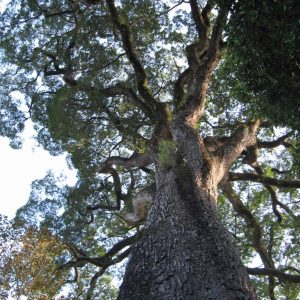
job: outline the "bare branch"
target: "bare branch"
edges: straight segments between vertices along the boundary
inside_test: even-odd
[[[288,206],[279,201],[275,190],[272,185],[271,185],[264,181],[261,182],[268,191],[270,195],[272,204],[272,208],[274,213],[277,218],[278,222],[282,222],[282,217],[280,212],[278,211],[277,206],[279,206],[285,210],[288,214],[294,218],[295,217],[293,213],[288,207]],[[245,163],[252,167],[256,172],[258,176],[263,176],[263,170],[258,161],[259,151],[259,149],[256,142],[256,144],[247,148],[246,152],[247,154],[243,161]],[[253,173],[249,173],[247,174],[251,174]]]
[[[290,132],[284,135],[273,141],[267,141],[269,142],[263,141],[259,141],[258,139],[257,144],[258,148],[274,148],[279,146],[282,145],[288,148],[293,146],[291,144],[287,142],[287,138],[291,136],[293,133],[293,131]]]
[[[200,39],[207,38],[208,30],[209,28],[205,22],[199,6],[197,2],[197,0],[190,0],[190,4],[192,16],[194,20],[197,30],[198,34]],[[208,11],[208,9],[206,9],[204,17],[207,19],[207,15],[206,11]]]
[[[226,6],[224,4],[220,6],[219,12],[217,18],[215,22],[214,28],[213,28],[208,51],[208,55],[210,59],[214,60],[220,49],[220,44],[223,30],[226,23],[230,7],[231,4]]]
[[[258,182],[260,183],[278,187],[285,188],[300,188],[300,180],[283,180],[269,177],[257,174],[251,173],[234,173],[230,172],[229,175],[229,180],[232,181],[247,181]]]
[[[183,100],[184,92],[184,87],[190,80],[191,74],[191,70],[192,69],[188,68],[180,74],[174,85],[174,102],[176,107],[178,107],[182,101]]]
[[[139,240],[143,232],[144,231],[140,231],[138,232],[132,236],[120,241],[121,242],[116,243],[105,255],[105,257],[112,257],[114,256],[120,251],[126,247],[127,247],[133,244]]]
[[[141,154],[137,152],[133,152],[133,153],[129,158],[125,158],[117,156],[114,156],[110,157],[97,168],[98,173],[99,172],[103,172],[105,173],[107,169],[113,166],[113,165],[120,166],[126,169],[130,169],[135,167],[137,168],[141,168],[145,167],[149,165],[153,162],[152,159],[151,155],[147,153],[143,154]]]
[[[114,168],[110,167],[107,167],[100,172],[104,173],[108,173],[112,175],[113,179],[114,190],[116,198],[116,204],[114,205],[97,204],[95,205],[88,205],[86,208],[87,211],[94,211],[99,209],[110,210],[112,211],[115,210],[119,211],[121,207],[121,201],[124,197],[122,193],[121,181],[118,173]]]
[[[279,223],[282,222],[282,218],[281,214],[278,210],[277,207],[278,205],[284,208],[288,211],[289,211],[288,207],[287,207],[282,203],[278,200],[277,194],[272,186],[268,185],[264,185],[265,187],[268,191],[270,195],[272,204],[272,209],[274,214],[277,218],[277,220]]]
[[[213,8],[213,1],[208,0],[205,6],[202,10],[201,14],[203,19],[206,26],[210,27],[210,23],[209,16],[210,13]]]
[[[130,247],[124,251],[119,255],[117,256],[112,260],[113,264],[119,263],[121,261],[127,257],[128,257],[131,252],[132,248],[132,246]]]
[[[246,222],[249,228],[253,230],[252,238],[253,246],[258,253],[263,263],[266,268],[275,268],[275,266],[271,254],[266,250],[268,249],[265,244],[262,237],[262,229],[259,223],[248,208],[244,205],[238,196],[234,191],[230,183],[224,180],[222,184],[222,188],[224,192],[227,196],[232,205],[235,210]],[[274,298],[274,292],[275,282],[274,278],[271,274],[268,279],[269,283],[268,288],[269,286],[269,294],[271,298]]]
[[[296,275],[284,273],[283,271],[271,268],[247,268],[248,273],[252,275],[271,276],[269,275],[276,277],[282,281],[284,281],[296,283],[300,283],[300,275]]]
[[[123,250],[128,247],[137,242],[142,235],[143,231],[138,231],[133,235],[122,240],[118,242],[105,254],[99,257],[91,257],[86,253],[83,255],[75,256],[75,260],[71,260],[64,264],[58,267],[59,270],[67,268],[78,267],[82,267],[89,263],[94,265],[100,267],[103,274],[107,268],[116,263],[127,257],[130,251],[130,248],[120,253]],[[74,255],[73,250],[71,253]]]
[[[129,158],[125,158],[117,156],[110,157],[97,168],[96,172],[107,173],[112,175],[114,184],[114,188],[116,199],[116,205],[108,205],[102,204],[90,205],[85,208],[89,211],[92,211],[100,209],[111,210],[120,210],[121,206],[121,200],[126,198],[128,196],[122,194],[121,183],[118,172],[112,167],[113,165],[120,166],[126,169],[137,168],[144,168],[152,163],[152,157],[148,153],[144,154],[136,153],[138,152],[134,152]]]

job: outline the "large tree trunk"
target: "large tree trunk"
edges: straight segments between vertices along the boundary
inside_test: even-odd
[[[228,233],[218,218],[215,202],[216,192],[216,185],[213,176],[208,180],[199,182],[198,175],[207,171],[200,153],[188,143],[198,146],[194,136],[182,143],[182,158],[177,160],[175,165],[168,167],[157,166],[156,174],[157,190],[156,198],[149,212],[145,233],[133,250],[119,294],[118,300],[163,299],[229,299],[256,299],[249,277],[240,260],[237,252]],[[200,170],[196,171],[199,160]],[[194,157],[190,156],[194,153]]]

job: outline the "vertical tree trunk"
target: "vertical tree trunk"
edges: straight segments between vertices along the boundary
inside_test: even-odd
[[[220,299],[224,300],[243,299],[257,299],[251,285],[248,275],[242,265],[237,252],[231,241],[230,236],[218,219],[213,203],[216,200],[203,189],[196,191],[195,186],[195,180],[187,167],[180,164],[168,169],[161,168],[157,169],[157,196],[149,211],[148,220],[145,232],[142,238],[133,250],[119,294],[118,300],[130,300],[151,299],[156,300],[195,299]]]

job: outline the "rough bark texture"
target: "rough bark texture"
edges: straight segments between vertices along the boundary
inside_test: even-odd
[[[149,211],[145,233],[133,250],[119,294],[118,300],[159,299],[165,300],[184,299],[256,299],[247,273],[240,260],[237,252],[231,241],[229,234],[218,219],[215,202],[217,181],[214,174],[212,165],[201,151],[201,140],[194,133],[193,129],[186,126],[179,127],[175,126],[172,131],[174,139],[177,140],[178,152],[175,166],[166,167],[157,162],[156,174],[157,190],[156,197]]]
[[[256,299],[250,286],[248,276],[240,261],[237,253],[231,242],[228,234],[217,218],[216,212],[210,209],[205,203],[208,199],[209,195],[204,194],[196,196],[188,186],[182,186],[179,182],[184,181],[186,185],[190,179],[182,172],[181,177],[173,169],[166,171],[161,171],[158,175],[158,191],[155,203],[151,207],[147,229],[142,239],[134,249],[125,276],[118,299],[225,299]]]

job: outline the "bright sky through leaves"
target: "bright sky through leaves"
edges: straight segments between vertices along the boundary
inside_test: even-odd
[[[23,137],[25,140],[23,147],[19,150],[12,149],[9,145],[9,139],[7,138],[0,137],[0,213],[9,216],[10,218],[14,216],[16,209],[27,202],[30,192],[30,185],[33,180],[43,178],[46,174],[48,170],[53,169],[56,174],[65,173],[68,177],[68,184],[74,184],[75,180],[76,172],[69,170],[65,160],[65,155],[54,157],[40,147],[38,147],[32,137],[34,133],[30,123],[28,121]]]
[[[9,145],[9,138],[0,137],[0,213],[6,215],[10,218],[13,217],[17,209],[26,203],[30,194],[31,184],[32,180],[43,178],[46,174],[48,170],[53,170],[57,175],[64,172],[68,177],[68,184],[73,185],[75,181],[76,172],[69,170],[65,160],[65,156],[63,155],[56,157],[51,156],[48,152],[37,146],[33,139],[34,131],[30,122],[27,122],[25,131],[22,138],[25,140],[23,147],[19,150],[12,149]],[[10,0],[0,1],[0,12],[2,12],[9,1]]]

